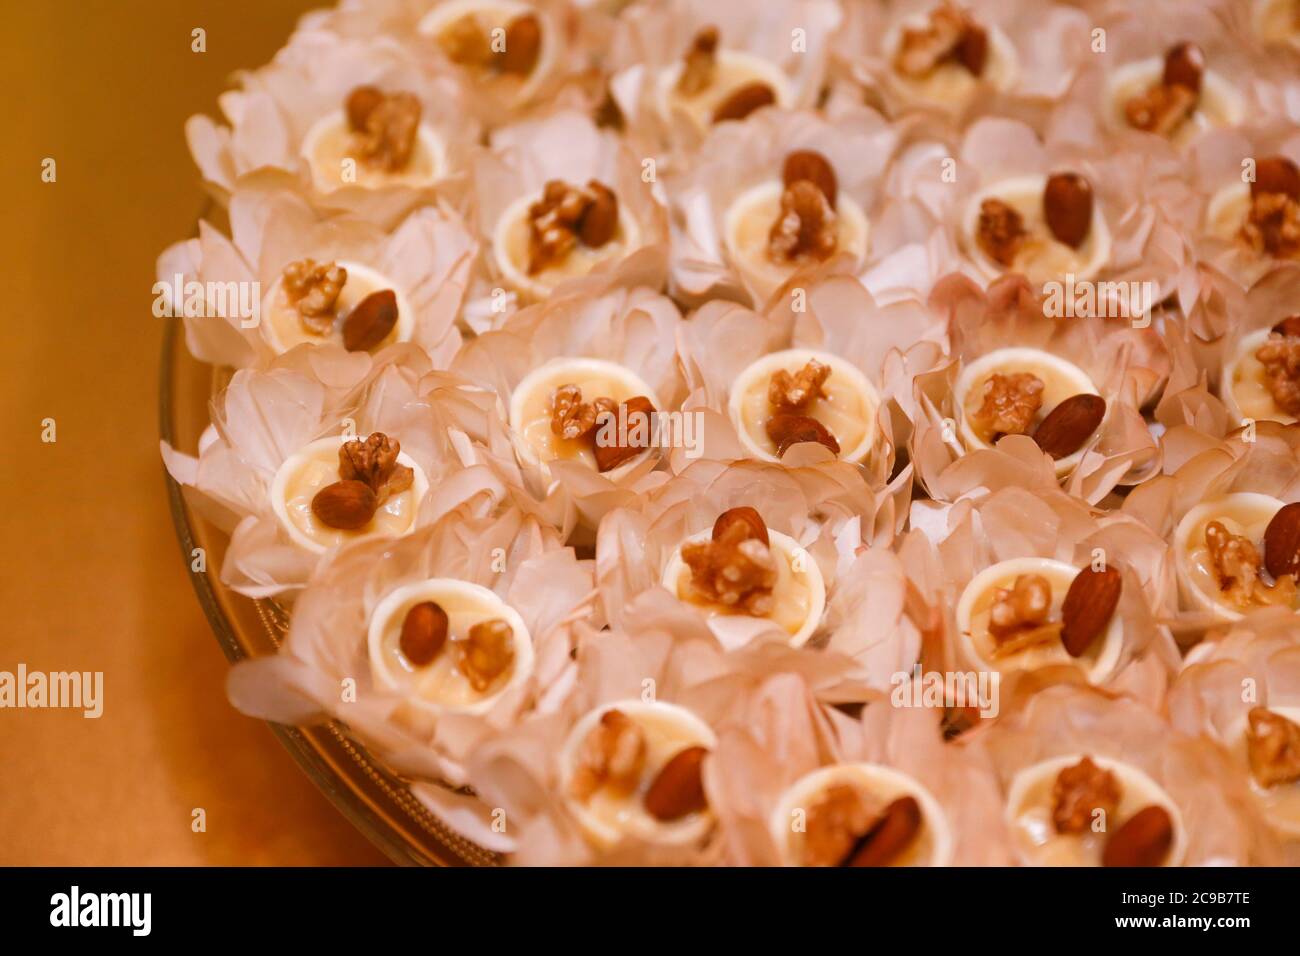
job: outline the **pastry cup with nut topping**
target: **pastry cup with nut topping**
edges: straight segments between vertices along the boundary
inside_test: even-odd
[[[1091,688],[1060,686],[1044,688],[1007,713],[970,745],[988,757],[1003,787],[1004,818],[1016,856],[1026,865],[1123,866],[1169,866],[1244,865],[1268,861],[1274,854],[1247,794],[1222,749],[1206,745],[1206,737],[1183,735],[1156,710],[1124,697],[1113,697]]]
[[[1009,785],[1006,804],[1006,824],[1018,856],[1027,865],[1054,866],[1180,866],[1185,856],[1188,839],[1179,808],[1160,785],[1135,765],[1101,755],[1071,754],[1048,759],[1020,770]]]
[[[263,366],[276,355],[299,344],[341,344],[353,351],[372,351],[394,341],[413,341],[441,365],[449,361],[461,342],[455,323],[468,283],[477,245],[460,216],[443,206],[420,208],[389,232],[370,221],[320,212],[300,197],[265,181],[243,183],[230,200],[231,239],[203,221],[198,237],[173,245],[158,258],[156,288],[169,312],[184,316],[188,349],[200,360],[237,368]]]
[[[1109,73],[1105,89],[1105,114],[1113,129],[1142,131],[1168,138],[1176,145],[1185,146],[1207,130],[1237,126],[1246,118],[1246,100],[1225,73],[1214,67],[1224,59],[1220,50],[1208,56],[1198,44],[1188,39],[1178,39],[1158,55],[1128,62]]]
[[[680,298],[695,304],[719,295],[761,305],[800,274],[844,257],[857,272],[867,265],[871,214],[877,202],[879,181],[899,136],[877,112],[853,105],[833,122],[811,112],[761,111],[742,123],[717,126],[701,146],[698,162],[682,175],[671,195],[674,218],[672,277]]]
[[[718,743],[712,727],[686,708],[667,702],[630,699],[606,703],[585,714],[573,727],[559,755],[559,784],[570,811],[588,838],[598,849],[609,850],[628,837],[649,844],[677,846],[700,844],[715,824],[700,775],[702,762]]]
[[[594,272],[609,273],[639,249],[667,241],[667,220],[661,202],[662,193],[652,181],[643,180],[641,161],[615,133],[598,127],[586,116],[573,110],[562,110],[539,119],[526,120],[493,131],[490,148],[477,155],[470,170],[479,232],[489,240],[491,280],[501,282],[501,292],[485,284],[480,293],[496,298],[490,308],[498,322],[505,310],[499,300],[505,292],[524,302],[543,301],[567,282],[574,282]]]
[[[348,211],[389,227],[426,202],[477,138],[477,124],[465,120],[464,98],[452,78],[426,70],[408,47],[385,36],[345,36],[331,30],[304,26],[270,64],[241,76],[240,88],[223,94],[220,99],[226,126],[198,114],[185,126],[190,149],[212,192],[224,205],[246,176],[265,176],[269,170],[281,172],[322,208]]]
[[[788,866],[947,866],[952,860],[954,840],[947,815],[933,795],[919,781],[892,767],[868,763],[848,763],[821,768],[801,778],[782,795],[768,823],[782,863]]]
[[[1186,734],[1209,734],[1227,750],[1240,778],[1244,780],[1269,825],[1290,844],[1292,861],[1300,847],[1300,707],[1295,688],[1300,672],[1300,657],[1293,642],[1294,624],[1285,614],[1261,614],[1197,645],[1187,656],[1185,666],[1169,692],[1168,706],[1172,722]]]
[[[394,589],[374,608],[366,635],[371,670],[378,686],[436,714],[485,714],[506,694],[517,691],[531,676],[534,656],[531,637],[521,616],[495,593],[481,585],[449,578],[433,578]]]
[[[1283,517],[1284,502],[1270,495],[1251,492],[1233,492],[1206,500],[1187,511],[1173,533],[1173,545],[1181,592],[1186,603],[1225,620],[1240,620],[1245,614],[1268,606],[1295,611],[1300,608],[1300,591],[1296,588],[1297,564],[1294,556],[1276,555],[1268,540],[1292,534],[1300,525],[1300,517],[1290,512]],[[1270,570],[1291,569],[1275,576]],[[1288,523],[1292,530],[1276,530]]]

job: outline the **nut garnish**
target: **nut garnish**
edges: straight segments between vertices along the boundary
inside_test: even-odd
[[[709,751],[703,746],[690,746],[676,753],[660,771],[651,784],[644,797],[644,806],[648,813],[658,820],[666,822],[677,820],[689,814],[707,809],[708,803],[703,784],[702,764]]]
[[[1103,852],[1103,867],[1153,867],[1163,864],[1173,843],[1173,822],[1167,810],[1157,805],[1151,805],[1137,812],[1109,837]]]
[[[809,180],[801,179],[785,188],[781,197],[779,215],[769,231],[768,251],[773,260],[790,261],[802,258],[824,260],[835,252],[838,244],[837,216],[822,189]]]
[[[823,387],[831,372],[831,367],[814,359],[810,359],[801,369],[794,373],[781,369],[774,373],[769,381],[768,396],[769,403],[777,408],[802,410],[817,399],[828,397]]]
[[[354,132],[358,151],[364,161],[387,172],[398,172],[407,165],[414,150],[422,109],[419,99],[411,93],[403,92],[384,94],[376,88],[367,86],[354,89],[345,103],[349,124]]]
[[[560,180],[550,180],[545,186],[542,198],[530,206],[528,215],[530,231],[528,272],[533,275],[554,264],[561,262],[576,246],[580,238],[588,247],[597,248],[612,240],[617,229],[618,217],[617,197],[610,189],[595,181],[590,181],[585,189],[572,186]]]
[[[401,493],[412,486],[414,478],[413,468],[397,463],[401,447],[398,441],[381,432],[373,432],[366,440],[355,439],[341,444],[339,452],[339,475],[344,480],[355,480],[366,484],[376,494],[377,506],[381,505],[393,495]]]
[[[1006,434],[1026,434],[1042,404],[1044,382],[1033,373],[1017,372],[1008,374],[996,373],[984,382],[981,406],[971,414],[972,422],[984,441],[994,441]]]
[[[778,578],[776,560],[767,542],[765,526],[763,538],[755,537],[753,523],[745,517],[724,521],[720,518],[715,524],[713,535],[708,541],[689,543],[682,547],[681,556],[691,573],[689,585],[689,593],[698,600],[725,605],[755,616],[767,615],[773,608],[773,590]]]
[[[817,419],[808,416],[783,412],[779,412],[767,420],[765,430],[768,437],[775,445],[778,459],[783,457],[790,448],[796,444],[807,442],[814,442],[824,445],[833,455],[839,455],[841,450],[837,438]]]
[[[1085,653],[1106,630],[1117,607],[1122,588],[1122,576],[1116,568],[1108,567],[1097,570],[1087,566],[1079,572],[1072,581],[1062,605],[1061,614],[1062,621],[1061,640],[1067,652],[1076,659]]]
[[[564,440],[575,440],[588,434],[596,427],[596,418],[598,410],[614,407],[612,400],[607,398],[598,398],[592,403],[583,402],[581,388],[575,384],[562,384],[553,391],[549,403],[551,415],[551,432]]]
[[[654,445],[655,437],[653,425],[656,410],[647,396],[635,396],[615,407],[600,406],[601,401],[611,401],[597,398],[597,428],[593,435],[593,451],[598,471],[602,473],[612,470],[633,459]],[[613,440],[608,440],[607,432],[612,434]]]
[[[1063,459],[1079,450],[1098,427],[1105,417],[1106,403],[1100,396],[1087,393],[1081,393],[1066,399],[1054,408],[1040,423],[1035,430],[1032,437],[1041,449],[1055,460]]]
[[[504,619],[496,618],[478,622],[471,627],[466,638],[458,642],[459,656],[457,666],[476,692],[483,693],[503,674],[510,668],[514,660],[513,629]]]
[[[868,831],[877,817],[877,803],[864,792],[848,784],[837,784],[824,791],[815,803],[807,808],[801,862],[806,866],[838,866],[850,856],[860,837]]]
[[[685,55],[683,69],[677,83],[677,90],[682,96],[693,97],[712,85],[716,72],[716,53],[719,41],[718,29],[711,25],[703,28],[695,35]]]
[[[1121,787],[1114,774],[1096,765],[1089,756],[1084,756],[1078,763],[1063,769],[1059,772],[1053,785],[1052,796],[1053,804],[1052,819],[1057,833],[1082,833],[1091,828],[1095,811],[1102,810],[1107,821],[1115,812],[1121,798]]]
[[[386,339],[398,322],[399,314],[396,296],[394,290],[380,290],[366,296],[346,316],[342,329],[343,345],[349,351],[368,351],[379,345]]]
[[[1061,622],[1049,620],[1052,600],[1051,586],[1047,579],[1037,574],[1025,574],[1016,576],[1011,589],[996,588],[990,612],[988,630],[995,643],[994,656],[1000,656],[1017,652],[1033,645],[1057,639],[1061,629]]]
[[[1043,211],[1045,221],[1053,236],[1061,242],[1073,248],[1079,248],[1087,238],[1092,224],[1094,198],[1090,182],[1081,175],[1071,172],[1051,174],[1046,183],[1043,196]]]
[[[291,262],[283,271],[282,284],[287,298],[297,311],[303,326],[310,333],[324,335],[330,332],[336,317],[337,300],[347,279],[347,270],[333,262],[318,263],[311,258]]]
[[[492,50],[488,31],[472,13],[457,19],[438,33],[437,42],[447,57],[455,63],[464,66],[487,67],[494,61],[495,54]]]
[[[311,511],[321,523],[329,527],[341,530],[359,530],[371,521],[379,505],[377,497],[369,485],[364,482],[355,480],[342,480],[326,486],[316,493],[311,502]]]
[[[1201,85],[1204,69],[1204,57],[1199,47],[1191,43],[1180,43],[1171,48],[1166,54],[1162,79],[1144,92],[1131,97],[1124,105],[1124,114],[1129,124],[1137,129],[1163,136],[1169,135],[1194,112],[1199,102]]]
[[[1268,787],[1300,780],[1300,725],[1277,713],[1261,706],[1255,706],[1248,713],[1247,740],[1248,757],[1252,775],[1261,786]]]
[[[981,76],[987,63],[988,39],[986,31],[975,22],[966,10],[952,3],[945,2],[930,12],[926,27],[908,27],[903,30],[899,48],[894,57],[894,67],[900,74],[912,78],[925,78],[943,63],[958,63],[975,76]]]
[[[782,179],[784,187],[788,188],[796,182],[802,180],[812,182],[823,194],[832,208],[836,205],[838,188],[836,174],[831,164],[821,153],[811,150],[796,150],[788,154],[783,164]]]
[[[526,76],[533,71],[539,58],[541,45],[541,22],[535,14],[529,13],[517,17],[509,22],[506,28],[504,48],[500,54],[499,67],[501,72],[518,76]]]
[[[573,796],[584,802],[603,787],[618,795],[627,795],[638,787],[646,758],[647,744],[645,735],[641,728],[622,711],[611,709],[603,714],[597,727],[592,730],[581,744],[570,788]]]
[[[1013,208],[1001,200],[989,198],[982,200],[977,224],[976,241],[981,250],[993,260],[1003,266],[1010,267],[1026,241],[1027,235],[1021,215]]]
[[[449,620],[447,614],[435,601],[425,601],[412,606],[405,615],[400,633],[399,648],[408,661],[418,667],[428,666],[440,652],[448,638]]]
[[[1245,537],[1230,533],[1225,525],[1216,520],[1208,523],[1205,530],[1205,540],[1222,596],[1235,606],[1244,610],[1252,607],[1278,605],[1291,606],[1296,598],[1296,579],[1290,575],[1281,576],[1270,586],[1260,576],[1261,559],[1255,545]]]
[[[1255,180],[1251,185],[1251,209],[1240,233],[1242,240],[1257,252],[1266,253],[1281,258],[1300,258],[1300,168],[1287,157],[1276,156],[1262,159],[1257,163]]]
[[[1272,518],[1266,528],[1263,539],[1264,549],[1264,565],[1269,574],[1276,579],[1286,575],[1295,575],[1300,572],[1300,503],[1292,503],[1283,506]]]
[[[766,546],[771,546],[767,526],[756,509],[748,506],[740,506],[729,509],[718,516],[712,530],[712,539],[716,541],[728,541],[737,542],[751,538],[759,541]]]
[[[715,109],[712,119],[713,123],[735,120],[742,120],[758,109],[776,103],[775,91],[765,83],[755,81],[743,85],[731,92]]]
[[[896,799],[887,805],[876,822],[857,842],[852,852],[842,865],[853,867],[879,867],[891,865],[914,841],[921,828],[922,816],[918,802],[911,795]]]
[[[1294,334],[1284,327],[1284,333],[1272,332],[1255,352],[1255,357],[1262,364],[1261,376],[1276,405],[1287,414],[1300,417],[1300,334]]]

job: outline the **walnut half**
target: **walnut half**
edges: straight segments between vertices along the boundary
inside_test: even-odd
[[[769,403],[775,407],[789,409],[803,409],[817,399],[827,397],[823,387],[831,373],[831,367],[811,358],[801,369],[794,373],[781,369],[774,373],[769,381],[768,396]]]
[[[407,92],[385,94],[374,87],[364,86],[351,91],[346,104],[346,111],[358,152],[366,163],[390,173],[397,172],[406,167],[414,150],[422,112],[421,103],[415,95]]]
[[[996,644],[995,655],[1014,653],[1033,645],[1059,638],[1061,622],[1049,620],[1052,600],[1051,584],[1040,574],[1017,575],[1011,589],[999,588],[995,591],[994,602],[990,610],[988,629]]]
[[[780,202],[780,212],[769,233],[768,251],[775,261],[791,261],[803,258],[826,260],[836,251],[838,240],[837,215],[822,190],[813,181],[801,179],[795,181],[783,190]]]
[[[838,784],[827,789],[807,810],[801,860],[805,866],[839,866],[851,852],[859,838],[870,829],[879,811],[878,803],[860,789],[847,784]]]
[[[1253,776],[1264,788],[1300,780],[1300,725],[1275,712],[1257,705],[1249,711],[1247,733],[1248,757]]]
[[[1262,378],[1278,407],[1290,415],[1300,417],[1300,336],[1289,334],[1279,334],[1275,332],[1256,351],[1255,356],[1262,366]]]
[[[691,571],[690,588],[693,595],[704,601],[725,605],[755,616],[762,616],[771,612],[773,605],[773,592],[777,579],[776,560],[768,544],[754,535],[752,529],[743,522],[719,522],[710,540],[688,544],[682,547],[682,559]]]
[[[529,275],[535,275],[550,266],[562,262],[580,241],[589,248],[600,248],[613,239],[618,229],[618,200],[612,190],[595,180],[590,181],[585,188],[573,186],[560,180],[551,180],[545,185],[542,198],[530,206],[528,214],[529,228]]]
[[[1053,785],[1053,822],[1057,833],[1082,833],[1090,827],[1096,810],[1101,809],[1108,819],[1115,811],[1121,799],[1121,787],[1113,773],[1098,766],[1086,755],[1079,762],[1060,771]]]
[[[283,271],[282,282],[286,297],[298,313],[303,327],[312,334],[325,335],[331,331],[337,314],[338,299],[347,279],[347,270],[333,262],[318,263],[311,258],[291,262]]]
[[[339,451],[339,475],[342,480],[356,480],[368,485],[375,494],[380,505],[390,497],[411,487],[415,474],[410,467],[399,464],[400,443],[381,432],[374,432],[366,440],[355,439],[342,444]]]
[[[1032,373],[1019,372],[1010,374],[994,373],[984,384],[981,405],[970,417],[981,438],[991,442],[1006,434],[1026,434],[1042,406],[1044,382]]]
[[[569,791],[578,799],[585,801],[602,789],[607,789],[616,794],[628,795],[638,787],[645,765],[647,750],[646,735],[638,724],[620,710],[610,709],[603,714],[598,724],[581,743]]]

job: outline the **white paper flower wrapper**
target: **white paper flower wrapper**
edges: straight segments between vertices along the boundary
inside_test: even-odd
[[[320,262],[342,259],[364,263],[394,284],[412,310],[412,338],[441,366],[450,361],[461,341],[454,323],[468,284],[477,244],[460,217],[444,206],[427,206],[412,213],[391,233],[364,219],[319,213],[273,173],[247,177],[230,200],[231,239],[206,222],[200,222],[199,236],[171,246],[159,258],[156,274],[172,313],[184,316],[187,349],[197,358],[215,365],[243,368],[267,365],[275,352],[264,333],[270,296],[286,265],[308,257]],[[224,292],[231,288],[250,290],[257,311],[246,317],[220,300],[210,301],[210,288]],[[183,289],[192,282],[201,290],[190,309],[191,293]],[[174,302],[178,275],[186,303]]]
[[[476,743],[509,725],[521,709],[541,706],[551,688],[564,685],[569,668],[570,624],[588,614],[592,571],[546,529],[485,489],[455,511],[404,539],[359,541],[330,553],[296,602],[289,637],[276,657],[241,662],[232,671],[228,685],[232,701],[245,713],[283,723],[304,723],[327,718],[336,718],[399,772],[434,782],[464,784],[464,762]],[[522,616],[533,642],[535,661],[531,678],[510,690],[483,715],[447,714],[435,717],[413,707],[407,699],[377,683],[370,667],[366,635],[372,611],[395,588],[431,578],[452,578],[488,588]],[[349,678],[355,683],[355,701],[341,691]]]

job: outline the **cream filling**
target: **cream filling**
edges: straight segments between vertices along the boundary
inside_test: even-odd
[[[1091,227],[1082,245],[1076,249],[1057,240],[1048,228],[1043,211],[1043,195],[1048,177],[1044,175],[1032,175],[1005,180],[981,189],[968,203],[963,224],[963,242],[977,267],[991,280],[1009,272],[1023,273],[1031,284],[1041,286],[1049,282],[1061,282],[1071,275],[1078,281],[1091,280],[1104,268],[1110,259],[1112,243],[1110,232],[1099,201],[1094,200]],[[978,241],[978,226],[981,203],[986,199],[998,199],[1020,214],[1028,237],[1010,267],[1003,266],[986,255]]]
[[[1019,62],[1013,42],[997,27],[985,27],[988,38],[988,55],[983,74],[978,78],[960,63],[943,62],[925,77],[913,78],[899,73],[892,68],[903,37],[904,28],[926,28],[929,23],[928,14],[920,13],[909,17],[886,33],[883,45],[891,70],[892,81],[907,98],[951,109],[961,109],[972,101],[983,85],[998,91],[1008,90],[1016,83],[1020,72]]]
[[[1010,672],[1066,664],[1079,668],[1093,684],[1102,682],[1112,673],[1122,653],[1124,629],[1117,609],[1102,635],[1078,658],[1070,656],[1059,639],[1032,645],[1024,649],[999,656],[995,653],[997,641],[989,631],[989,620],[997,588],[1011,589],[1019,575],[1038,574],[1047,580],[1051,588],[1052,601],[1048,620],[1060,621],[1062,604],[1079,569],[1068,563],[1046,558],[1027,557],[1002,561],[982,571],[969,582],[960,596],[956,614],[963,656],[979,670]]]
[[[589,441],[582,439],[565,439],[552,432],[551,397],[557,387],[573,383],[581,388],[583,401],[589,403],[600,397],[608,397],[620,403],[637,396],[646,396],[658,412],[663,410],[653,389],[635,373],[620,364],[598,359],[575,357],[561,357],[552,360],[530,373],[513,389],[510,402],[510,426],[516,438],[516,448],[522,459],[535,466],[558,460],[577,460],[594,471],[598,470],[594,452]],[[623,475],[654,451],[650,449],[605,474],[611,477]]]
[[[1266,382],[1263,365],[1255,356],[1256,351],[1268,340],[1271,329],[1262,329],[1242,339],[1233,357],[1224,366],[1221,391],[1229,413],[1237,423],[1244,423],[1246,419],[1257,421],[1274,421],[1291,425],[1298,420],[1278,407]]]
[[[278,355],[302,343],[343,345],[342,328],[348,314],[365,298],[372,293],[391,289],[395,293],[398,312],[397,323],[387,337],[377,346],[376,350],[398,341],[409,341],[413,333],[415,320],[414,313],[404,293],[379,271],[351,260],[333,260],[347,271],[347,278],[337,300],[336,315],[332,330],[327,335],[317,335],[306,328],[298,311],[290,301],[284,289],[282,276],[276,279],[263,301],[261,327],[264,339]]]
[[[799,778],[780,798],[769,820],[769,828],[784,866],[800,866],[803,861],[803,843],[809,816],[819,797],[834,786],[847,785],[857,788],[880,803],[882,808],[894,800],[909,796],[915,799],[921,808],[922,826],[913,842],[891,866],[947,866],[951,862],[954,840],[946,813],[931,793],[912,777],[890,767],[868,763],[850,763],[824,767]]]
[[[1283,507],[1283,502],[1271,496],[1249,492],[1237,492],[1204,502],[1191,509],[1178,524],[1173,538],[1180,589],[1186,601],[1225,620],[1240,620],[1245,615],[1233,605],[1221,597],[1222,590],[1205,539],[1205,528],[1212,521],[1219,520],[1230,533],[1245,537],[1255,544],[1263,558],[1262,541],[1264,532],[1277,511]]]
[[[428,491],[428,481],[423,469],[404,452],[399,454],[397,462],[413,469],[414,475],[411,487],[388,498],[365,528],[354,530],[335,529],[320,523],[311,510],[312,500],[321,489],[340,480],[338,452],[341,445],[352,439],[347,436],[332,436],[314,441],[287,459],[276,472],[270,491],[271,506],[282,527],[294,543],[311,552],[320,553],[349,541],[373,535],[396,537],[404,535],[413,530],[420,505]]]
[[[784,188],[781,180],[773,179],[750,188],[731,203],[724,217],[724,243],[729,260],[758,300],[766,301],[800,268],[809,264],[801,260],[787,261],[773,259],[768,250],[770,230],[780,216],[780,203]],[[860,205],[851,197],[840,191],[836,207],[837,253],[849,252],[860,265],[866,255],[869,238],[869,222]]]
[[[1273,828],[1292,837],[1300,837],[1300,780],[1268,787],[1260,785],[1249,768],[1247,728],[1249,722],[1244,714],[1229,736],[1230,749],[1234,757],[1245,767],[1250,786],[1257,799],[1266,818]],[[1300,707],[1288,707],[1280,706],[1267,709],[1294,722],[1300,722]]]
[[[818,564],[792,537],[768,528],[768,536],[777,571],[777,581],[773,589],[773,610],[763,618],[769,620],[790,635],[789,644],[795,648],[804,645],[817,629],[825,607],[825,584]],[[709,618],[737,616],[750,616],[737,609],[716,603],[697,600],[690,595],[691,570],[681,558],[683,545],[711,540],[712,528],[690,536],[675,549],[664,568],[661,584],[679,599],[704,610]]]
[[[542,197],[541,191],[519,198],[504,211],[497,223],[493,235],[493,251],[495,259],[506,281],[521,294],[534,301],[544,300],[562,282],[587,275],[599,264],[624,257],[640,246],[640,227],[620,198],[618,205],[619,224],[613,239],[598,248],[591,248],[579,241],[563,259],[548,265],[532,276],[528,273],[529,263],[530,229],[529,208]]]
[[[1031,373],[1043,381],[1042,404],[1027,434],[1031,434],[1040,422],[1063,401],[1077,394],[1100,394],[1088,375],[1076,365],[1046,351],[1025,347],[1010,347],[992,351],[964,367],[954,388],[954,401],[959,417],[959,433],[966,448],[973,450],[993,447],[976,430],[971,417],[982,406],[984,385],[995,374]],[[1065,475],[1078,464],[1087,446],[1086,442],[1078,451],[1055,461],[1055,470],[1058,477]]]
[[[687,709],[670,703],[628,699],[605,704],[587,713],[573,727],[560,753],[560,782],[567,805],[589,840],[598,847],[609,849],[627,835],[653,844],[678,846],[697,842],[706,836],[714,821],[713,813],[708,810],[693,813],[674,821],[660,821],[647,812],[644,806],[645,794],[665,765],[680,751],[693,746],[716,750],[718,740],[709,725]],[[585,741],[606,712],[614,709],[621,711],[641,729],[646,739],[646,759],[638,787],[629,794],[621,795],[602,787],[584,802],[572,794],[572,784]]]
[[[504,90],[514,102],[522,102],[531,98],[554,66],[561,47],[555,28],[549,16],[539,8],[516,0],[450,0],[431,9],[418,24],[415,31],[422,36],[440,40],[443,33],[465,17],[472,17],[491,42],[503,37],[510,22],[522,15],[533,14],[540,20],[540,46],[536,63],[530,74],[525,77],[495,73],[489,70],[475,71],[474,81]]]
[[[1225,77],[1213,70],[1207,68],[1203,74],[1199,101],[1193,112],[1174,132],[1170,139],[1175,145],[1184,146],[1205,130],[1238,126],[1243,121],[1245,109],[1241,95]],[[1164,71],[1164,56],[1158,56],[1127,64],[1115,70],[1107,85],[1108,107],[1112,123],[1121,128],[1131,128],[1124,113],[1125,104],[1134,97],[1144,94],[1153,86],[1161,82]]]
[[[666,123],[681,115],[700,132],[706,132],[713,124],[713,113],[736,89],[754,82],[764,83],[773,90],[776,108],[789,108],[794,100],[789,81],[781,69],[764,58],[744,51],[724,48],[716,51],[714,81],[695,95],[686,96],[676,88],[685,66],[684,58],[660,71],[656,81],[656,108]]]
[[[299,151],[309,167],[314,188],[321,193],[328,193],[353,185],[368,189],[378,189],[393,186],[425,187],[431,185],[446,173],[445,147],[439,138],[424,124],[419,125],[416,141],[407,165],[399,171],[389,172],[367,162],[356,153],[353,134],[344,111],[340,109],[321,117],[310,129]]]
[[[1006,803],[1006,820],[1014,848],[1025,864],[1043,866],[1101,866],[1107,837],[1137,812],[1154,804],[1166,809],[1173,823],[1174,839],[1163,865],[1170,867],[1181,865],[1186,852],[1188,837],[1179,809],[1164,789],[1141,770],[1126,762],[1095,755],[1088,755],[1097,766],[1114,774],[1121,788],[1121,797],[1112,818],[1104,821],[1105,830],[1096,833],[1090,828],[1080,834],[1058,833],[1053,822],[1053,787],[1060,771],[1080,762],[1084,754],[1074,754],[1044,761],[1021,770],[1012,781]]]
[[[834,435],[841,448],[840,459],[857,462],[869,457],[877,436],[876,414],[880,404],[879,394],[857,367],[833,354],[808,349],[789,349],[767,355],[753,362],[741,372],[731,386],[728,407],[730,420],[746,450],[760,460],[778,462],[777,447],[766,434],[766,423],[776,412],[768,400],[768,389],[772,375],[781,369],[794,374],[814,359],[832,370],[823,387],[828,397],[816,399],[805,408],[794,413],[817,419]]]
[[[528,629],[520,615],[487,587],[451,578],[435,578],[402,586],[386,596],[373,611],[367,633],[367,644],[371,668],[378,686],[407,698],[418,706],[439,713],[483,714],[509,690],[524,682],[532,671],[533,650]],[[477,691],[457,665],[456,643],[465,640],[474,624],[493,619],[503,619],[512,627],[513,664],[484,691]],[[425,601],[435,601],[447,614],[449,625],[447,642],[431,663],[418,668],[400,650],[401,629],[409,609]]]

